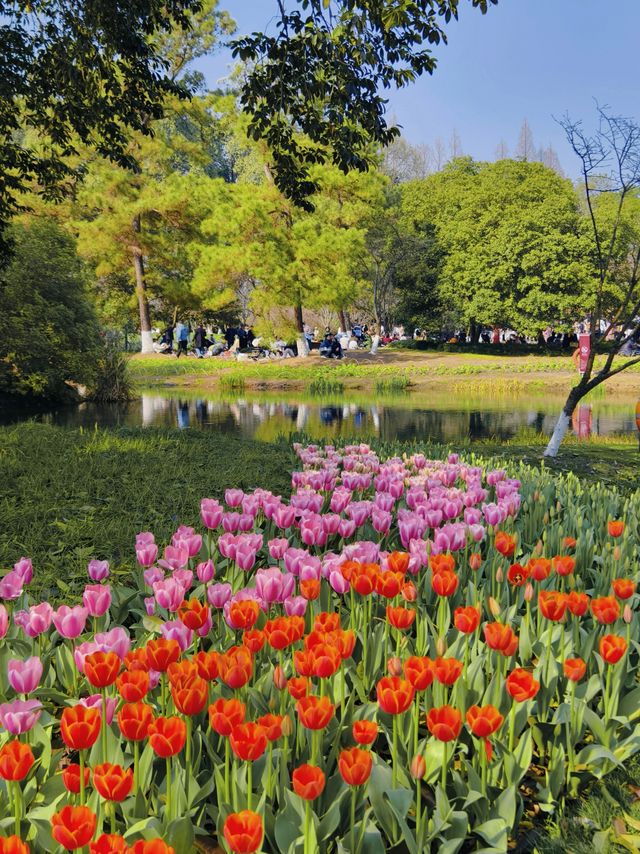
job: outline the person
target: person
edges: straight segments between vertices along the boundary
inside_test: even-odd
[[[227,347],[229,350],[233,346],[236,338],[237,331],[234,327],[228,326],[224,334],[224,337],[226,341]]]
[[[189,332],[188,327],[181,321],[179,321],[176,327],[177,349],[177,358],[179,358],[181,354],[187,355],[188,336]]]
[[[203,358],[207,349],[211,344],[212,342],[208,340],[202,323],[199,323],[194,334],[194,348],[198,358]]]
[[[328,358],[343,359],[343,351],[340,342],[335,337],[332,332],[329,331],[326,335],[320,347],[320,355],[323,357]]]
[[[166,327],[159,341],[153,345],[154,347],[154,351],[158,353],[173,353],[173,338],[174,328],[170,321]]]

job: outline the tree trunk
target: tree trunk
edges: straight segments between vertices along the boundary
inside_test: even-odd
[[[480,336],[480,327],[475,320],[471,320],[469,327],[469,334],[470,344],[477,344]]]
[[[294,312],[297,334],[297,346],[298,356],[303,357],[308,356],[309,352],[307,340],[304,334],[304,324],[302,306],[299,302],[294,308]]]
[[[558,453],[561,443],[571,423],[573,413],[580,399],[587,393],[586,384],[580,383],[573,388],[569,394],[562,411],[558,418],[552,435],[544,452],[544,457],[556,457]]]
[[[140,319],[141,347],[141,353],[153,353],[153,342],[151,330],[149,307],[147,298],[144,265],[141,248],[138,244],[133,247],[133,260],[136,284],[136,294],[138,302]],[[136,234],[139,234],[141,230],[141,224],[140,217],[136,216],[133,221],[133,229]]]
[[[339,312],[341,326],[343,332],[347,332],[348,331],[347,320],[345,311],[341,308]]]

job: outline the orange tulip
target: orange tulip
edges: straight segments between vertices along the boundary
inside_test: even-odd
[[[124,658],[124,665],[126,669],[130,671],[139,670],[149,671],[149,664],[148,662],[146,648],[137,648],[129,651]]]
[[[313,675],[319,678],[328,678],[337,672],[342,661],[339,650],[334,646],[328,643],[324,643],[315,645],[312,651],[313,659]]]
[[[631,579],[618,578],[612,581],[612,588],[617,598],[623,600],[629,599],[635,593],[636,583]]]
[[[74,794],[78,794],[80,791],[80,765],[76,763],[71,763],[65,767],[62,773],[63,784],[68,791]],[[89,785],[90,775],[90,769],[85,767],[84,772],[84,782],[85,788]]]
[[[105,800],[119,802],[124,800],[130,793],[133,786],[133,773],[132,769],[125,769],[119,765],[106,762],[95,767],[93,771],[93,783],[94,787]]]
[[[315,601],[320,596],[321,583],[319,579],[305,579],[300,582],[299,586],[301,595],[309,601]]]
[[[321,794],[324,789],[325,783],[325,776],[321,769],[313,765],[305,764],[295,769],[292,774],[292,783],[295,793],[304,800],[314,800]]]
[[[322,631],[329,632],[337,630],[341,628],[340,623],[340,615],[336,612],[320,612],[315,618],[313,628],[316,631]]]
[[[619,538],[624,531],[625,525],[624,521],[620,520],[610,520],[608,523],[608,531],[609,535],[613,538]]]
[[[462,723],[462,717],[460,712],[448,705],[432,708],[427,715],[427,726],[431,734],[437,739],[445,743],[455,740],[460,734]]]
[[[515,538],[503,531],[498,531],[495,536],[494,544],[497,551],[506,557],[510,557],[515,552],[516,542]]]
[[[414,699],[415,691],[412,685],[409,681],[396,676],[388,676],[380,679],[377,684],[376,688],[378,704],[383,711],[389,714],[402,714],[408,709]]]
[[[127,854],[176,854],[175,849],[159,838],[155,838],[150,840],[145,840],[141,839],[136,841],[133,846],[127,849]]]
[[[100,734],[101,718],[100,712],[94,708],[88,708],[81,704],[65,708],[62,713],[60,726],[61,736],[66,746],[72,750],[80,750],[89,749],[97,740]]]
[[[575,549],[578,541],[574,538],[569,536],[565,536],[562,541],[562,546],[566,551]]]
[[[253,600],[239,600],[241,601],[232,602],[229,608],[229,621],[233,628],[237,630],[247,630],[253,628],[258,619],[260,611],[260,607],[257,601]]]
[[[278,650],[284,649],[297,641],[293,625],[289,617],[278,617],[272,620],[268,620],[264,627],[264,634],[267,641],[272,648]]]
[[[391,626],[392,626],[398,630],[407,630],[413,623],[416,616],[416,612],[415,610],[402,607],[393,607],[388,605],[386,609],[386,617]]]
[[[87,679],[91,685],[98,688],[102,688],[110,686],[117,680],[121,665],[120,659],[115,652],[104,652],[98,651],[86,656],[84,663],[84,672]]]
[[[454,572],[447,570],[442,570],[432,575],[431,585],[434,591],[438,596],[449,597],[454,594],[458,586],[458,577]]]
[[[434,662],[428,657],[410,656],[404,663],[403,669],[405,678],[411,685],[415,691],[424,691],[430,686],[434,678]]]
[[[455,572],[455,560],[452,554],[441,553],[441,554],[430,555],[429,563],[433,574],[437,574],[441,572]]]
[[[182,681],[182,682],[172,686],[171,691],[172,697],[177,710],[183,714],[190,717],[200,714],[204,709],[207,704],[208,696],[208,687],[206,681],[198,676],[195,676]]]
[[[178,611],[178,618],[185,626],[193,631],[197,631],[207,624],[209,617],[209,608],[207,604],[203,604],[196,598],[182,601]]]
[[[374,721],[364,720],[356,720],[352,725],[352,734],[354,739],[358,744],[365,745],[371,745],[376,739],[378,735],[378,726]]]
[[[587,668],[586,662],[580,658],[574,658],[572,659],[566,659],[563,665],[563,669],[565,677],[572,681],[580,681],[585,675]]]
[[[433,665],[435,676],[441,684],[449,686],[453,685],[462,673],[464,663],[454,658],[447,658],[437,657]]]
[[[360,786],[367,782],[372,770],[372,756],[370,751],[365,750],[355,747],[342,750],[338,759],[338,769],[345,783],[351,786]]]
[[[16,835],[11,835],[13,836],[0,838],[0,854],[30,854],[29,846],[25,843]]]
[[[250,681],[253,671],[253,658],[249,650],[243,646],[236,646],[231,648],[224,654],[219,656],[218,662],[219,676],[226,685],[234,690],[242,687]]]
[[[148,671],[140,670],[125,671],[117,678],[117,688],[120,695],[126,703],[134,703],[143,700],[148,692],[150,681]]]
[[[573,616],[582,617],[588,609],[589,605],[589,596],[585,593],[575,591],[571,591],[567,596],[567,607]]]
[[[555,556],[552,560],[552,565],[558,575],[564,577],[573,573],[575,566],[575,559],[570,556]]]
[[[244,810],[238,813],[231,813],[224,822],[223,834],[230,849],[235,854],[253,854],[262,847],[263,831],[263,823],[260,815],[249,810]]]
[[[479,625],[480,619],[480,613],[478,608],[474,606],[462,606],[455,609],[454,614],[454,625],[461,633],[470,634],[476,631]]]
[[[210,727],[218,734],[225,737],[229,736],[234,727],[244,722],[246,713],[246,705],[237,699],[230,699],[220,698],[209,706],[208,710]]]
[[[293,699],[298,700],[308,695],[312,686],[309,679],[303,676],[299,677],[293,677],[286,682],[287,691]]]
[[[472,571],[476,571],[479,570],[482,564],[482,557],[480,553],[472,553],[469,557],[469,566]]]
[[[123,704],[117,715],[118,726],[124,738],[130,741],[141,741],[147,737],[149,728],[154,718],[153,709],[148,705],[142,702]]]
[[[487,645],[493,650],[502,651],[508,649],[511,645],[515,636],[510,626],[505,625],[499,622],[494,622],[484,624],[484,634]]]
[[[594,617],[599,623],[608,625],[613,623],[619,618],[621,610],[619,603],[614,596],[606,596],[593,599],[591,602],[591,610]]]
[[[257,722],[265,731],[268,741],[271,742],[278,740],[282,735],[283,716],[269,713],[258,718]]]
[[[336,629],[332,634],[332,641],[338,650],[342,660],[346,660],[352,655],[355,645],[356,638],[354,632],[351,630]]]
[[[387,563],[388,569],[395,573],[405,574],[408,570],[410,562],[410,554],[406,552],[393,551],[387,557]]]
[[[606,663],[612,665],[618,662],[623,656],[627,649],[627,643],[624,637],[610,634],[600,638],[599,648],[600,654]]]
[[[94,836],[97,824],[97,819],[95,813],[87,807],[83,806],[78,807],[66,806],[51,817],[52,835],[55,840],[67,850],[74,850],[85,847]]]
[[[543,616],[547,619],[554,622],[560,622],[564,617],[567,607],[567,598],[565,594],[557,591],[552,591],[540,590],[538,598],[538,605]]]
[[[399,595],[404,583],[404,573],[394,572],[389,570],[379,574],[376,579],[376,593],[385,598],[392,599]]]
[[[335,707],[331,703],[328,697],[319,697],[311,695],[303,697],[296,702],[296,709],[300,722],[305,728],[313,730],[320,730],[326,727],[333,716]]]
[[[148,666],[152,669],[159,672],[166,672],[170,664],[178,660],[181,652],[178,642],[173,639],[159,638],[157,639],[148,641],[146,648],[146,653]]]
[[[186,725],[182,719],[176,716],[169,717],[158,717],[151,723],[148,730],[149,742],[153,750],[159,757],[166,758],[175,755],[183,749],[186,741]]]
[[[214,651],[200,651],[195,655],[193,659],[196,664],[199,676],[209,683],[216,680],[218,676],[218,654]]]
[[[259,723],[250,722],[236,725],[232,730],[229,739],[232,750],[237,757],[245,761],[254,761],[264,754],[268,743],[266,731]]]
[[[166,671],[169,682],[172,686],[182,684],[185,680],[189,680],[198,677],[198,667],[195,661],[188,659],[184,659],[179,661],[170,663]]]
[[[517,587],[524,585],[529,577],[530,571],[528,567],[524,567],[518,563],[514,563],[509,568],[507,572],[507,580],[512,586]]]
[[[89,850],[90,854],[126,854],[130,850],[124,837],[117,834],[108,834],[104,833],[95,841],[90,843]]]
[[[355,591],[362,596],[368,596],[374,591],[376,584],[376,579],[380,572],[380,567],[376,564],[358,564],[356,568],[352,573],[350,582]]]
[[[506,680],[506,689],[513,699],[517,702],[523,702],[534,697],[539,692],[540,684],[533,676],[530,672],[522,668],[517,668],[509,674]]]
[[[552,565],[549,559],[542,557],[533,558],[528,562],[527,567],[530,577],[534,580],[539,582],[544,580],[549,577],[552,569]]]
[[[475,705],[471,706],[466,714],[466,721],[473,735],[479,738],[487,738],[493,734],[499,729],[505,719],[494,705],[489,704],[482,707]]]
[[[17,738],[4,744],[0,751],[0,777],[6,781],[17,782],[21,781],[26,777],[34,763],[35,759],[31,747],[27,744],[21,743]]]

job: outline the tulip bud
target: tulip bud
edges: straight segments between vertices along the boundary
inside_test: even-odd
[[[619,545],[615,545],[613,552],[613,556],[615,560],[620,560],[621,556],[621,549]]]
[[[285,715],[282,720],[281,725],[281,730],[283,735],[288,737],[292,734],[293,730],[293,723],[289,715]]]
[[[387,668],[389,675],[394,676],[401,676],[403,671],[402,664],[401,660],[397,657],[392,657],[388,659]]]
[[[623,610],[623,619],[625,623],[630,624],[633,616],[631,608],[629,604],[626,604]]]
[[[477,571],[480,567],[482,562],[482,558],[480,553],[472,553],[469,558],[469,565],[472,570]]]
[[[498,617],[501,611],[501,605],[497,602],[495,598],[490,596],[488,599],[488,607],[492,615],[496,618]]]
[[[562,506],[559,500],[558,500],[556,504],[556,510],[559,514],[561,512]]]
[[[412,582],[408,582],[403,585],[401,592],[402,597],[405,601],[410,602],[415,602],[417,599],[417,590],[415,586]]]
[[[524,591],[524,600],[527,602],[531,602],[534,594],[534,590],[533,586],[531,582],[527,582]]]
[[[504,579],[504,574],[503,570],[501,566],[500,565],[496,571],[496,580],[498,583],[502,583]]]
[[[447,647],[446,640],[443,636],[437,639],[436,646],[436,651],[438,656],[442,657],[446,651]]]
[[[543,549],[543,545],[542,540],[538,540],[534,548],[534,553],[538,556],[542,554]]]
[[[549,513],[550,512],[546,511],[543,517],[543,524],[547,525],[549,522],[549,517],[550,519]]]
[[[423,779],[426,773],[426,763],[424,757],[420,754],[416,754],[411,762],[410,771],[411,777],[416,780],[420,780]]]
[[[287,678],[282,668],[278,665],[274,668],[273,675],[273,682],[275,687],[279,690],[284,690],[287,685]]]

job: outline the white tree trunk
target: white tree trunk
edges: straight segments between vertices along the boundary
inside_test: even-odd
[[[571,422],[571,418],[563,410],[560,415],[557,422],[552,435],[546,448],[544,454],[545,457],[556,457],[558,453],[561,443],[566,433]]]
[[[144,354],[153,353],[153,338],[151,330],[141,330],[141,352]]]
[[[372,337],[372,344],[370,352],[371,355],[377,355],[378,350],[380,341],[380,336],[377,334]]]
[[[303,335],[297,339],[297,346],[298,356],[303,357],[307,357],[309,354],[309,349],[306,337]]]

